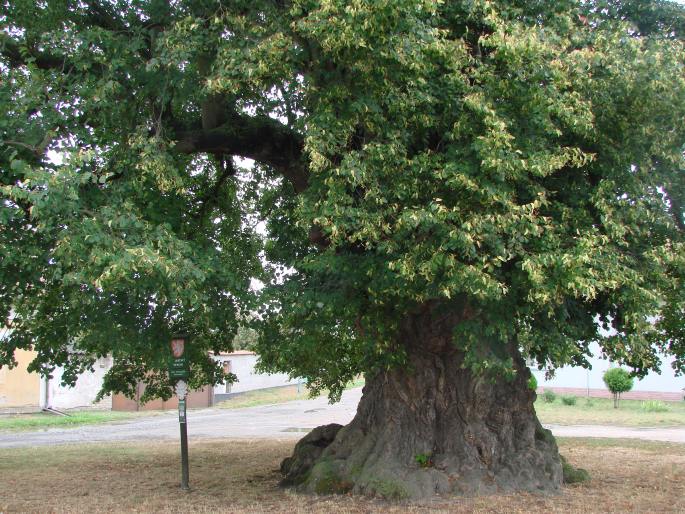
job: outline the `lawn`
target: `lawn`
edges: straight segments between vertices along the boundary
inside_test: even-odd
[[[282,403],[297,400],[305,400],[309,398],[309,392],[305,385],[299,386],[292,386],[287,386],[250,391],[236,394],[227,400],[217,403],[214,407],[225,409],[230,409],[252,407],[256,406]]]
[[[52,428],[67,428],[108,422],[123,421],[143,415],[147,416],[154,415],[154,413],[148,412],[143,413],[133,412],[96,411],[71,411],[68,416],[61,416],[47,413],[23,414],[9,414],[0,416],[0,431],[19,431],[36,430]]]
[[[308,388],[304,385],[299,386],[293,385],[287,386],[249,391],[243,393],[239,393],[227,400],[216,404],[215,407],[227,409],[242,408],[282,403],[290,401],[310,399]],[[360,379],[352,382],[346,386],[346,389],[356,388],[364,385],[364,380]],[[326,390],[321,395],[327,395]]]
[[[436,512],[660,512],[685,510],[685,445],[619,440],[564,439],[559,441],[561,451],[571,463],[588,469],[592,476],[591,481],[567,487],[558,495],[510,494],[476,498],[438,498],[423,503],[388,503],[378,500],[346,496],[305,496],[278,488],[278,465],[291,452],[295,442],[290,440],[252,441],[219,440],[190,443],[190,493],[182,493],[179,488],[179,452],[177,443],[157,443],[82,445],[4,450],[0,464],[0,512],[28,511],[43,512],[287,512],[312,513],[319,512],[354,513],[385,512],[389,513]]]
[[[575,405],[565,405],[559,395],[553,403],[546,403],[540,394],[535,404],[535,408],[541,423],[568,425],[597,424],[625,426],[650,427],[680,426],[685,425],[685,401],[671,402],[663,402],[659,404],[669,410],[662,412],[647,411],[642,400],[621,400],[618,409],[613,408],[613,400],[609,399],[591,398],[590,399],[578,397]]]

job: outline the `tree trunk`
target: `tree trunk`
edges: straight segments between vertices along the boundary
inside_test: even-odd
[[[301,491],[320,493],[343,493],[348,492],[393,498],[422,498],[440,494],[482,494],[506,491],[554,491],[562,484],[562,465],[556,444],[550,432],[541,427],[533,407],[535,392],[528,388],[529,371],[514,344],[502,349],[513,360],[517,373],[511,381],[478,376],[461,366],[465,358],[452,342],[453,329],[458,319],[452,316],[438,318],[433,310],[428,309],[403,324],[400,335],[408,356],[407,366],[377,373],[367,379],[356,416],[348,426],[331,425],[317,428],[298,443],[293,456],[282,462],[283,485],[295,485]]]

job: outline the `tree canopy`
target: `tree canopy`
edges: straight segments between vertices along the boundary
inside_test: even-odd
[[[403,363],[404,349],[394,338],[401,318],[425,305],[439,302],[465,313],[453,336],[473,370],[513,373],[513,363],[500,349],[511,340],[528,356],[547,366],[586,365],[589,343],[598,341],[604,354],[640,375],[659,368],[658,351],[674,355],[676,371],[685,371],[685,185],[683,152],[685,141],[684,10],[665,1],[317,0],[101,0],[90,2],[9,0],[0,7],[0,256],[0,313],[13,330],[0,348],[0,365],[11,365],[16,347],[37,350],[32,368],[48,374],[54,365],[66,366],[66,381],[92,366],[96,357],[112,353],[115,364],[105,380],[105,391],[131,391],[137,380],[146,380],[150,394],[169,396],[165,349],[173,332],[192,333],[193,386],[225,379],[207,354],[228,349],[239,325],[246,321],[261,334],[257,346],[263,368],[307,378],[314,389],[327,387],[335,397],[354,375]],[[599,327],[616,329],[605,337]],[[249,287],[254,278],[265,287]]]

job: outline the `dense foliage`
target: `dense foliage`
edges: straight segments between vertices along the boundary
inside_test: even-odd
[[[8,0],[0,8],[0,192],[0,312],[14,330],[0,348],[0,365],[11,364],[14,348],[33,348],[39,353],[32,367],[47,374],[54,365],[66,366],[68,381],[108,352],[116,360],[105,389],[128,391],[137,380],[148,381],[150,394],[169,395],[164,369],[167,342],[174,331],[192,333],[194,384],[222,381],[222,371],[207,358],[208,352],[228,349],[239,324],[248,320],[261,335],[257,346],[265,369],[286,371],[337,393],[355,374],[403,362],[403,348],[394,337],[399,321],[422,305],[437,301],[468,314],[454,336],[473,369],[512,373],[512,361],[501,358],[501,347],[512,340],[542,366],[585,365],[589,342],[599,341],[604,355],[642,375],[660,366],[657,350],[676,355],[675,369],[685,371],[685,270],[683,145],[685,141],[684,9],[664,1],[323,1],[102,0],[93,2]],[[265,287],[249,288],[256,277]],[[615,329],[605,337],[598,327]]]

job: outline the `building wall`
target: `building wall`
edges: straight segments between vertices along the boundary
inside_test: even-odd
[[[178,409],[178,397],[175,395],[166,401],[160,399],[156,399],[143,404],[139,400],[145,389],[144,383],[139,383],[137,389],[135,398],[131,399],[119,394],[114,395],[111,402],[112,410],[117,411],[141,411]],[[188,392],[186,399],[186,404],[187,408],[205,408],[213,405],[214,399],[213,391],[211,387],[206,387],[200,390],[192,390]]]
[[[230,393],[238,393],[252,390],[283,386],[297,383],[297,380],[291,380],[287,374],[266,374],[254,372],[257,361],[257,355],[252,352],[241,351],[229,354],[225,354],[212,357],[220,363],[230,362],[230,371],[237,376],[238,381],[230,385],[227,391],[226,385],[219,385],[215,386],[214,391],[215,396]]]
[[[215,400],[220,402],[228,394],[239,393],[252,390],[283,386],[297,383],[297,381],[290,380],[287,374],[266,374],[256,373],[254,369],[258,358],[253,352],[240,351],[213,357],[216,361],[227,365],[225,369],[238,377],[238,382],[228,385],[220,384],[212,388],[208,387],[201,390],[189,392],[187,402],[188,408],[201,408],[213,405]],[[178,400],[176,396],[167,401],[157,399],[142,405],[138,400],[144,392],[144,385],[140,384],[136,393],[136,398],[132,399],[127,398],[122,395],[115,395],[112,401],[112,410],[123,411],[157,410],[174,409],[178,407]]]
[[[35,351],[16,350],[14,355],[19,365],[11,369],[4,367],[0,368],[0,408],[9,407],[38,407],[40,403],[40,376],[36,373],[30,373],[26,370],[28,365],[36,355]]]
[[[104,374],[113,366],[111,357],[99,358],[95,364],[93,372],[87,372],[80,375],[74,387],[61,386],[62,368],[58,368],[52,373],[53,377],[49,382],[48,391],[47,406],[54,409],[92,408],[101,409],[112,409],[112,400],[111,396],[104,397],[99,403],[94,403],[95,398],[102,386]],[[42,384],[42,395],[46,384]]]
[[[605,371],[615,365],[609,361],[596,357],[602,354],[599,345],[594,343],[589,347],[594,356],[589,360],[593,367],[589,370],[578,367],[566,367],[556,370],[554,378],[546,380],[544,370],[531,369],[538,382],[538,388],[564,388],[607,389],[602,378]],[[661,356],[661,374],[651,372],[642,380],[634,380],[633,391],[676,393],[682,393],[685,386],[685,377],[676,377],[671,364],[674,359],[670,356]]]

